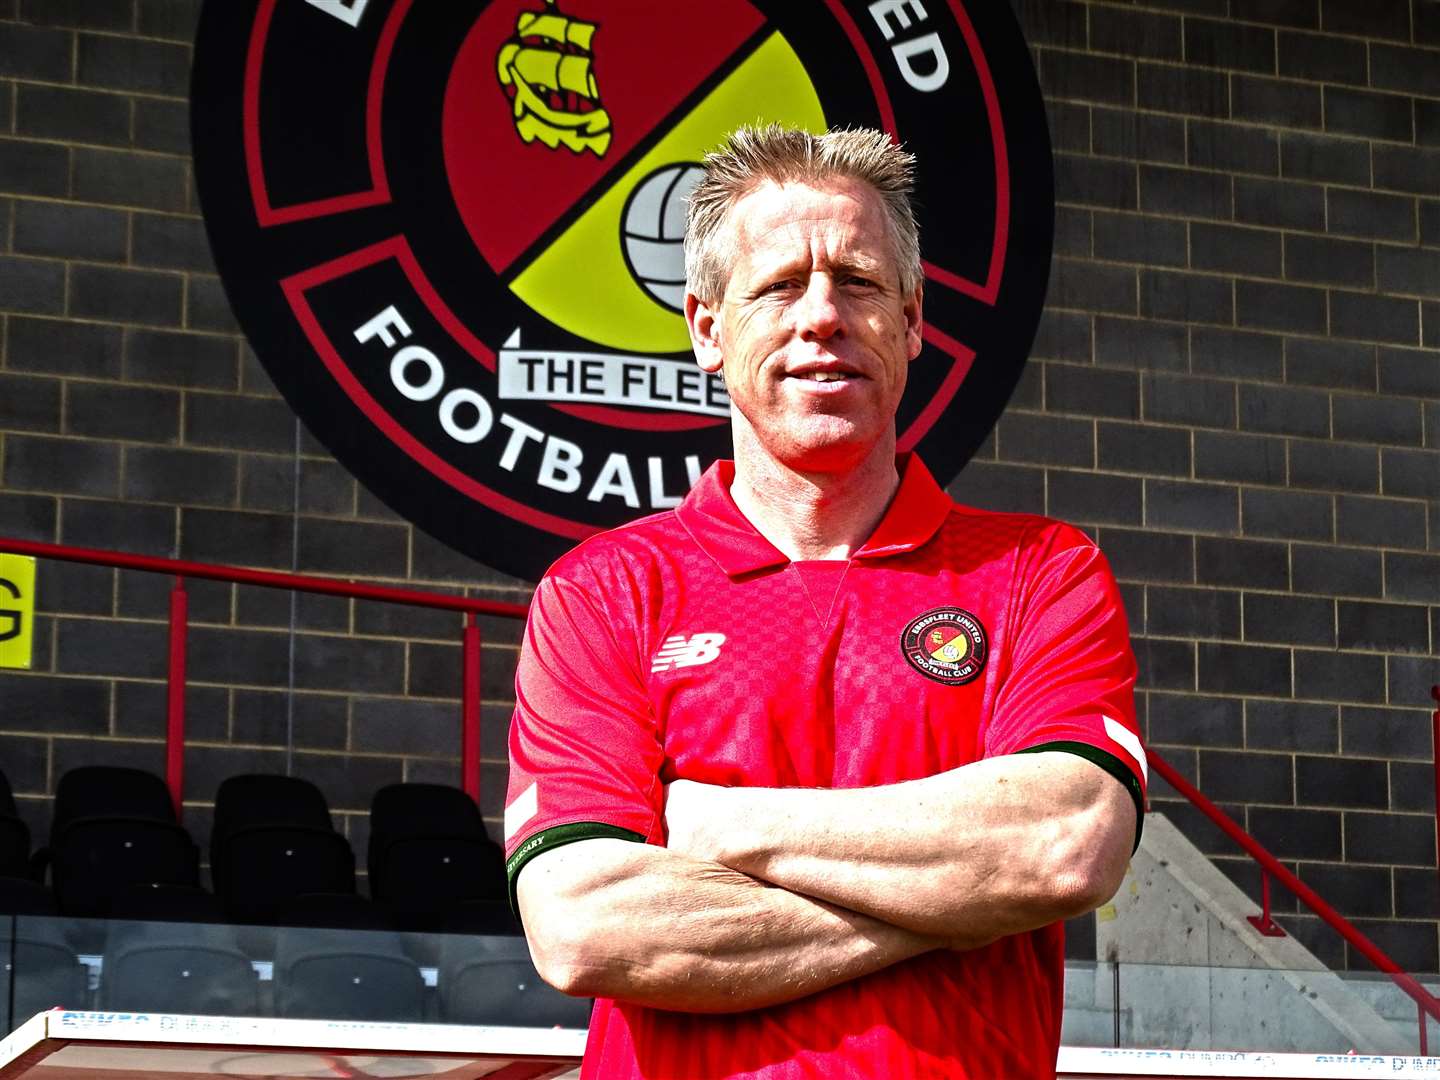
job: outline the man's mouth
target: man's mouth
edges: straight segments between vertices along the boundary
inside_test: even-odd
[[[839,381],[850,377],[847,373],[838,371],[814,371],[810,372],[802,373],[798,377],[822,383],[827,382]]]

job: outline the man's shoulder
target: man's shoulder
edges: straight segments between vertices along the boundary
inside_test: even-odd
[[[1001,511],[963,504],[952,499],[951,509],[943,528],[953,536],[957,534],[974,541],[984,537],[1006,546],[1018,548],[1039,545],[1047,547],[1097,547],[1095,541],[1080,528],[1062,520],[1031,512]]]
[[[667,509],[592,535],[579,543],[554,562],[545,574],[545,578],[583,582],[612,579],[619,572],[631,578],[636,571],[643,571],[661,561],[671,561],[677,552],[690,542],[687,532],[672,509]]]

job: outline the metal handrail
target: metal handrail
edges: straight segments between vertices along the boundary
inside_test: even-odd
[[[1419,1012],[1419,1047],[1422,1055],[1428,1055],[1426,1015],[1440,1021],[1440,1002],[1358,929],[1320,897],[1222,810],[1207,798],[1172,766],[1148,747],[1145,752],[1152,769],[1246,851],[1261,867],[1265,889],[1266,905],[1260,921],[1251,920],[1264,933],[1262,922],[1269,923],[1268,895],[1268,875],[1272,875],[1283,885],[1414,1000]]]

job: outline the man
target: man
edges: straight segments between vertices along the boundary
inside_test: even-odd
[[[953,505],[914,456],[896,459],[895,412],[922,339],[922,269],[910,198],[912,159],[879,132],[837,131],[818,137],[774,127],[736,132],[690,199],[686,316],[700,367],[723,374],[731,399],[735,460],[709,469],[680,507],[589,540],[560,560],[537,589],[519,663],[506,818],[508,869],[538,970],[563,992],[598,997],[584,1067],[585,1077],[1052,1077],[1061,1015],[1062,920],[1090,910],[1114,893],[1137,837],[1145,774],[1133,713],[1134,664],[1115,584],[1095,546],[1074,529],[1038,517],[984,513]]]

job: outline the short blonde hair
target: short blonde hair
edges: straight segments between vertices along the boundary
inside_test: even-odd
[[[890,227],[902,293],[909,295],[922,277],[918,229],[912,204],[915,158],[880,131],[866,128],[833,129],[821,135],[772,124],[741,127],[731,134],[722,148],[707,154],[703,162],[705,175],[688,199],[685,247],[687,289],[709,304],[717,303],[723,296],[734,261],[724,228],[733,204],[765,182],[821,183],[837,179],[849,179],[869,185],[882,199]]]

